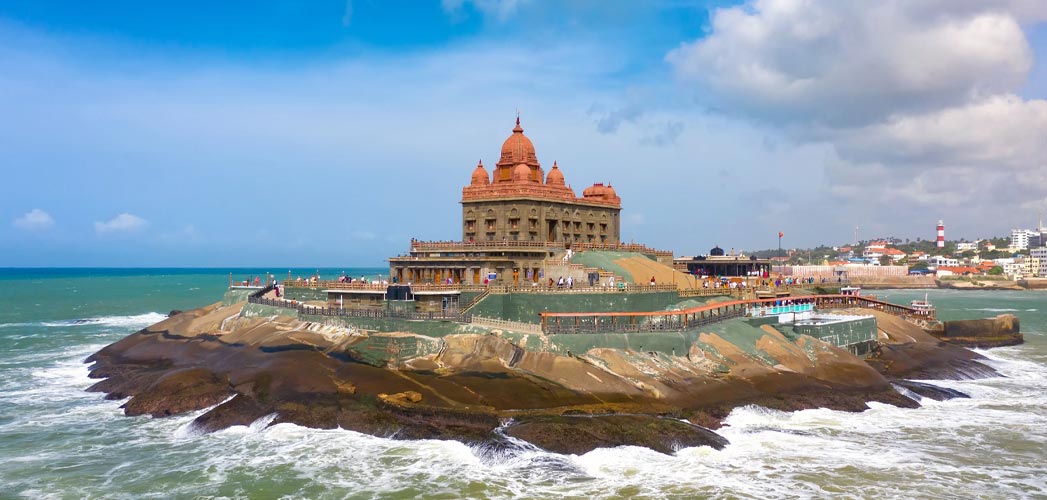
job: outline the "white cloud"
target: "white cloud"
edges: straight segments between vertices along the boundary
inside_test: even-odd
[[[12,222],[13,226],[20,229],[29,230],[41,230],[51,228],[54,224],[54,220],[50,214],[38,208],[34,208],[22,216],[16,219]]]
[[[109,221],[103,222],[95,222],[94,225],[96,232],[101,233],[132,231],[138,230],[144,228],[148,223],[148,221],[140,217],[127,213],[121,213]]]
[[[987,168],[1015,173],[1047,169],[1047,100],[1023,100],[1015,95],[1005,94],[991,97],[965,105],[943,109],[935,112],[898,116],[886,121],[858,129],[841,131],[833,138],[842,156],[859,161],[887,160],[893,166],[919,165],[938,166],[960,165]]]
[[[983,1],[979,9],[949,1],[899,2],[841,2],[829,0],[756,0],[744,6],[718,10],[713,17],[711,35],[673,50],[667,58],[684,81],[695,83],[713,99],[709,104],[762,119],[785,123],[813,121],[833,125],[861,125],[884,119],[900,112],[918,112],[964,103],[982,96],[1019,89],[1032,65],[1032,54],[1017,16],[1005,10],[1009,1]]]
[[[713,16],[711,33],[666,55],[679,77],[708,107],[778,129],[799,142],[829,143],[835,153],[825,160],[826,190],[855,210],[898,223],[927,215],[930,209],[948,212],[952,217],[968,219],[982,231],[1004,230],[1013,221],[1000,222],[1014,211],[1029,211],[1047,196],[1047,101],[1016,96],[1028,79],[1034,56],[1022,27],[1047,20],[1047,2],[1018,0],[940,0],[844,2],[833,0],[753,0],[741,6],[717,10]]]

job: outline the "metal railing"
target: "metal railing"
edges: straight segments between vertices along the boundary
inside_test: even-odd
[[[794,297],[737,300],[704,305],[678,311],[622,312],[584,312],[540,313],[542,329],[545,334],[570,333],[602,333],[646,331],[683,331],[747,315],[754,309],[761,310],[797,310],[794,306],[811,304],[812,308],[837,308],[856,307],[874,309],[907,319],[934,320],[933,310],[930,314],[907,307],[868,297],[849,295],[813,295]]]
[[[681,289],[679,292],[680,297],[684,298],[688,297],[711,296],[721,296],[730,295],[742,292],[744,289],[734,289],[721,287],[711,288],[706,288],[691,288]]]
[[[251,298],[260,298],[267,294],[275,289],[275,285],[270,283],[263,288],[252,293],[247,297]]]

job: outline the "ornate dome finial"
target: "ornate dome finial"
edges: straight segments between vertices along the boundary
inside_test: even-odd
[[[550,185],[563,186],[565,185],[564,177],[561,170],[559,169],[556,161],[554,161],[554,165],[546,177],[546,184]]]
[[[482,186],[490,184],[490,177],[488,173],[484,167],[483,168],[482,160],[480,160],[472,175],[471,180],[471,186]]]
[[[511,134],[505,141],[502,146],[500,158],[498,164],[499,168],[504,168],[511,169],[521,162],[537,168],[539,166],[532,141],[523,134],[523,129],[520,124],[519,117],[517,117],[516,125]]]

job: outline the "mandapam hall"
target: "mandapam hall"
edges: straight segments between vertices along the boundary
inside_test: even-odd
[[[617,244],[620,238],[620,223],[621,201],[612,186],[597,183],[585,189],[579,198],[568,184],[556,161],[547,175],[539,163],[533,143],[525,134],[518,117],[516,125],[502,146],[499,159],[492,174],[488,173],[481,161],[473,171],[470,184],[462,189],[463,241],[515,241]]]
[[[451,283],[482,284],[485,280],[509,284],[537,282],[544,277],[549,261],[558,261],[571,248],[620,248],[620,224],[621,200],[611,184],[595,183],[578,195],[566,181],[564,173],[555,161],[548,174],[539,162],[533,142],[526,136],[517,116],[515,127],[502,145],[498,161],[490,173],[481,161],[473,170],[469,184],[462,189],[462,241],[427,242],[412,240],[409,255],[390,258],[390,277],[401,283]]]

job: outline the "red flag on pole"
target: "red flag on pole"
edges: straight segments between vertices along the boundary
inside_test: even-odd
[[[780,231],[778,234],[778,237],[781,238],[784,236],[784,233]]]

